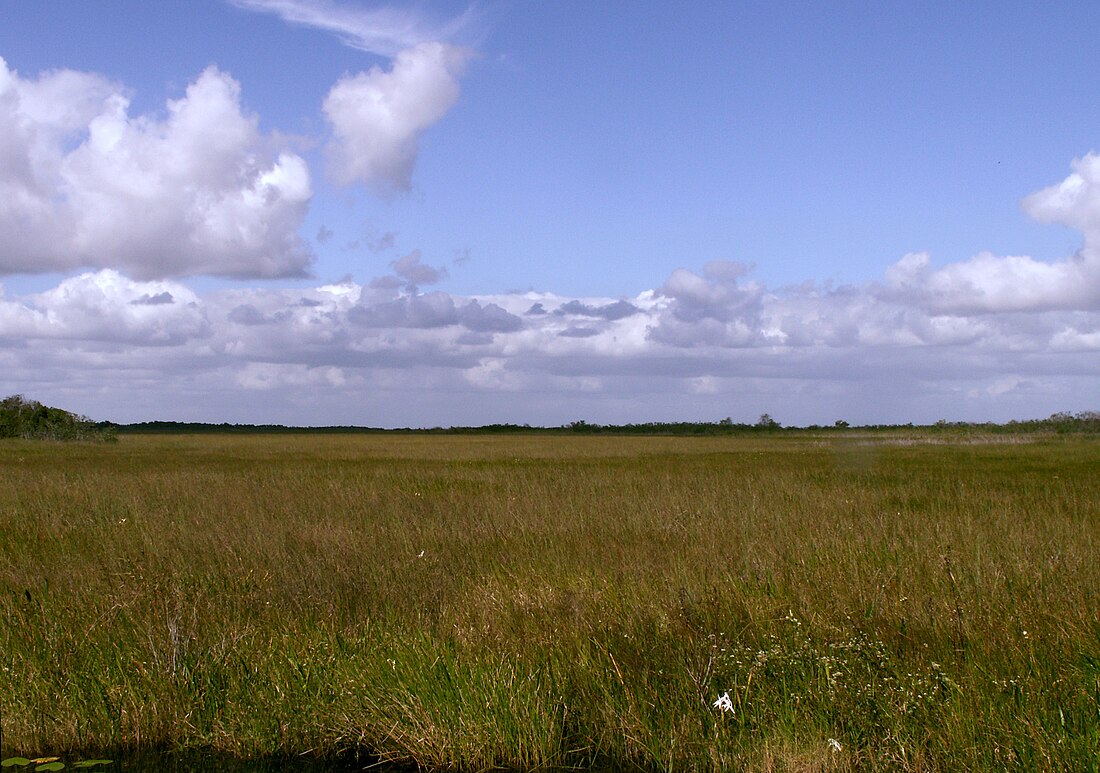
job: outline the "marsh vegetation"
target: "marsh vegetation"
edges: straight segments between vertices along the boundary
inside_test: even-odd
[[[294,756],[391,761],[445,769],[597,767],[654,770],[1097,770],[1100,749],[1100,444],[1090,435],[1033,434],[1024,439],[909,435],[812,434],[682,438],[573,435],[557,436],[228,435],[128,436],[112,445],[0,443],[0,712],[4,755],[52,752],[114,757],[132,749],[206,749],[241,757]]]

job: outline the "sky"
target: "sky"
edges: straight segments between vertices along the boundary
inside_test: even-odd
[[[1100,5],[1094,2],[691,2],[539,0],[159,0],[0,0],[0,394],[18,394],[98,419],[418,427],[529,423],[755,420],[766,412],[784,425],[1006,421],[1100,408]]]

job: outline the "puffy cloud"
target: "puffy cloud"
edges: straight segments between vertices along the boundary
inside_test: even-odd
[[[162,291],[154,295],[147,293],[143,294],[140,298],[130,301],[131,305],[162,305],[175,303],[175,298],[169,291]]]
[[[1027,256],[996,256],[990,253],[982,253],[968,260],[933,269],[927,253],[913,253],[905,256],[886,271],[886,296],[918,305],[938,313],[976,314],[1020,311],[1040,311],[1058,309],[1093,308],[1100,302],[1100,261],[1082,254],[1054,263],[1042,262]]]
[[[618,320],[640,312],[639,308],[624,300],[597,306],[589,305],[578,300],[574,300],[563,304],[556,310],[554,314],[581,316],[600,318],[608,320]],[[540,312],[529,310],[528,314]]]
[[[483,304],[474,298],[459,307],[448,293],[438,292],[412,294],[391,300],[378,301],[364,297],[357,306],[349,311],[348,319],[357,325],[373,328],[440,328],[459,325],[474,333],[506,333],[518,331],[523,327],[523,321],[494,302]],[[474,339],[467,337],[463,343],[482,343],[484,339]]]
[[[1083,246],[1075,255],[1053,262],[1040,261],[1028,256],[998,256],[984,252],[964,261],[933,269],[929,255],[920,252],[906,255],[886,271],[886,287],[879,293],[889,300],[914,305],[935,313],[968,315],[1100,308],[1100,155],[1091,153],[1073,162],[1071,174],[1060,183],[1040,190],[1022,199],[1022,209],[1039,222],[1060,224],[1079,230],[1083,236]]]
[[[437,42],[425,42],[398,52],[389,71],[376,66],[367,71],[341,78],[330,91],[322,107],[334,135],[327,148],[331,176],[339,183],[365,182],[382,191],[408,190],[417,155],[420,135],[444,116],[457,101],[460,89],[458,81],[472,55],[471,50]]]
[[[522,320],[517,316],[510,313],[500,306],[492,302],[482,305],[476,300],[472,300],[460,309],[458,314],[459,322],[471,331],[485,333],[508,333],[520,330],[523,326]]]
[[[479,389],[493,392],[512,391],[518,391],[529,384],[522,374],[509,370],[506,363],[502,359],[492,358],[481,361],[475,366],[466,370],[463,375],[466,381]]]
[[[296,364],[268,363],[247,363],[235,376],[236,383],[245,389],[264,391],[290,387],[295,388],[344,387],[346,383],[345,375],[342,369],[335,367],[312,367]]]
[[[1030,216],[1041,222],[1063,224],[1084,233],[1086,246],[1091,249],[1100,249],[1100,154],[1090,153],[1071,164],[1073,172],[1061,183],[1045,188],[1030,195],[1023,200],[1022,207]]]
[[[583,326],[569,326],[558,333],[558,337],[569,338],[591,338],[600,334],[600,330],[595,328]]]
[[[406,282],[397,276],[391,275],[387,275],[373,278],[370,282],[370,288],[378,290],[397,290],[402,287],[406,286]]]
[[[391,263],[395,273],[413,286],[436,283],[447,276],[446,268],[439,268],[428,265],[421,262],[422,255],[421,250],[417,249],[399,259]]]
[[[435,328],[458,324],[458,314],[453,300],[448,294],[441,292],[433,292],[402,297],[395,300],[378,303],[362,303],[349,313],[349,317],[354,323],[367,327],[390,328]]]
[[[377,237],[370,239],[366,246],[369,251],[375,253],[381,252],[393,248],[396,242],[396,235],[391,232],[387,232]]]
[[[172,282],[135,282],[111,269],[65,279],[56,288],[31,296],[24,301],[0,301],[0,338],[84,340],[147,346],[173,346],[195,339],[203,339],[210,335],[211,327],[197,296],[185,286]]]
[[[748,272],[748,267],[740,263],[725,261],[713,261],[705,265],[701,276],[686,269],[676,269],[656,293],[668,301],[656,324],[650,329],[649,336],[654,341],[680,347],[707,345],[734,347],[751,345],[761,340],[761,316],[763,289],[753,281],[741,286],[738,281]]]
[[[231,77],[212,67],[203,72],[180,99],[168,101],[166,117],[129,116],[129,100],[122,88],[98,76],[62,70],[27,80],[0,63],[0,226],[0,273],[64,271],[85,267],[118,269],[139,280],[201,274],[236,277],[304,276],[313,256],[297,233],[311,198],[311,177],[303,159],[291,153],[267,153],[270,141],[259,134],[256,118],[241,112],[239,86]]]
[[[270,323],[272,320],[267,317],[252,304],[243,304],[233,308],[229,313],[227,319],[231,322],[241,325],[261,325]]]
[[[704,265],[702,277],[683,268],[675,270],[657,293],[673,300],[671,311],[678,319],[691,321],[707,318],[723,321],[739,318],[753,318],[758,313],[762,289],[753,282],[742,288],[737,281],[748,273],[749,268],[741,263],[729,261],[713,261]]]

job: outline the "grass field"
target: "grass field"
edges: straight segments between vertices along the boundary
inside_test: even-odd
[[[592,767],[652,770],[1100,770],[1100,441],[1086,437],[971,438],[954,444],[919,436],[830,433],[741,438],[349,436],[129,436],[110,446],[8,440],[0,444],[0,719],[3,753],[102,755],[138,748],[208,749],[240,756],[355,756],[453,769]]]

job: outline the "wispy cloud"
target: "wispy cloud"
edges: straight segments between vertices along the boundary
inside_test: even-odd
[[[476,17],[475,7],[470,5],[464,13],[450,19],[433,19],[421,12],[385,7],[368,8],[338,4],[327,0],[228,0],[233,5],[242,9],[276,14],[288,23],[311,27],[334,33],[348,46],[374,54],[391,57],[400,51],[425,42],[451,41],[471,27]]]

